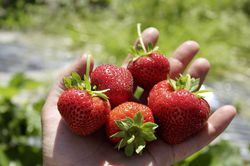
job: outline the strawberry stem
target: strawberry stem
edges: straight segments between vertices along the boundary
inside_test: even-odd
[[[184,89],[190,92],[191,92],[199,98],[203,98],[204,97],[199,94],[210,92],[209,90],[201,90],[197,89],[199,88],[200,79],[198,79],[192,78],[189,74],[183,75],[181,73],[179,78],[175,80],[171,79],[169,79],[169,82],[172,87],[175,91],[177,90]]]
[[[152,43],[148,43],[147,48],[146,47],[144,44],[141,31],[141,25],[139,22],[137,25],[137,31],[139,39],[139,43],[136,47],[132,47],[130,48],[130,52],[133,56],[130,61],[135,61],[141,57],[143,57],[144,55],[144,57],[148,56],[154,52],[157,52],[159,48],[158,46],[154,46]]]
[[[141,25],[139,22],[137,25],[137,31],[140,43],[141,46],[144,51],[144,53],[147,53],[147,51],[143,42],[141,31]]]
[[[87,56],[87,61],[86,74],[87,79],[89,80],[90,66],[91,60],[91,56],[89,53]]]
[[[179,78],[175,80],[171,79],[169,81],[170,85],[172,86],[174,90],[184,89],[189,91],[192,92],[196,92],[198,89],[200,80],[198,79],[192,78],[189,74],[183,75],[181,73]]]
[[[86,72],[84,76],[84,78],[85,86],[86,90],[91,91],[91,85],[89,75],[90,70],[91,56],[89,53],[87,56]]]
[[[84,75],[84,79],[82,80],[79,74],[75,72],[72,72],[70,77],[63,77],[64,85],[67,89],[75,88],[74,89],[82,90],[86,90],[91,96],[96,96],[101,98],[105,100],[108,100],[108,96],[104,94],[106,93],[105,92],[109,91],[109,89],[102,90],[98,91],[95,89],[97,88],[96,86],[92,87],[91,84],[89,75],[90,71],[91,57],[91,55],[87,55],[86,73]]]
[[[157,139],[155,135],[155,131],[158,126],[157,124],[150,122],[145,122],[144,124],[144,118],[141,112],[137,112],[139,113],[136,113],[133,119],[129,118],[129,117],[125,119],[121,120],[116,120],[115,122],[118,127],[121,130],[109,137],[114,138],[121,138],[120,142],[115,147],[119,150],[124,147],[126,157],[127,156],[132,156],[135,150],[136,154],[142,154],[143,150],[145,147],[147,142],[153,141]]]

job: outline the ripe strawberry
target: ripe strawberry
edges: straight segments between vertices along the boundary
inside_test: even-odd
[[[152,48],[152,44],[151,46],[150,44],[148,50],[146,50],[141,37],[140,27],[140,23],[138,26],[138,34],[140,38],[140,45],[141,46],[136,49],[132,50],[132,54],[134,57],[129,63],[127,67],[128,69],[132,74],[134,79],[135,84],[136,84],[141,87],[145,90],[149,90],[157,83],[167,78],[167,76],[169,72],[170,67],[168,59],[162,54],[158,52],[157,51],[158,48]]]
[[[169,81],[165,80],[160,82],[154,86],[150,92],[148,99],[148,104],[152,111],[156,120],[159,125],[159,133],[164,141],[170,144],[177,144],[182,142],[199,131],[203,128],[209,116],[210,112],[210,108],[208,104],[199,94],[206,91],[196,91],[198,87],[199,83],[198,79],[191,78],[189,74],[185,76],[180,76],[176,81],[172,80]]]
[[[107,117],[110,110],[110,107],[108,102],[98,97],[92,97],[88,92],[84,90],[73,89],[69,89],[65,91],[64,91],[61,95],[58,102],[58,108],[61,114],[61,115],[74,133],[78,135],[87,135],[91,134],[100,128],[105,122]]]
[[[133,94],[133,78],[131,74],[127,69],[110,64],[105,64],[97,67],[91,74],[91,83],[96,86],[98,90],[108,89],[110,90],[106,92],[106,94],[109,98],[110,103],[112,107],[114,107],[118,105],[131,99]]]
[[[91,86],[89,81],[89,77],[90,57],[88,57],[87,68],[87,72],[84,78],[84,82],[78,74],[73,72],[70,77],[65,77],[64,80],[65,87],[67,88],[60,96],[57,105],[60,113],[64,120],[71,130],[74,133],[78,135],[83,135],[83,136],[91,134],[98,130],[106,121],[108,115],[110,111],[110,106],[106,96],[102,93],[107,91],[97,91],[91,90]]]
[[[125,154],[128,156],[133,156],[134,150],[138,154],[142,154],[142,150],[146,147],[146,142],[156,140],[156,136],[154,134],[155,130],[158,126],[154,121],[153,115],[150,109],[146,106],[138,103],[132,102],[126,102],[116,107],[110,112],[106,126],[106,132],[108,136],[113,143],[119,143],[115,146],[119,149],[125,147]]]

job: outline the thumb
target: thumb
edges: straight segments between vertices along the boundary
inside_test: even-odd
[[[63,82],[63,78],[71,75],[72,72],[77,72],[81,77],[83,80],[83,77],[85,74],[86,73],[87,61],[88,56],[90,56],[90,68],[89,73],[90,71],[89,75],[92,71],[94,66],[94,60],[92,55],[88,54],[84,54],[80,57],[82,58],[77,59],[73,64],[65,68],[64,71],[60,74],[58,82],[59,87],[63,89],[64,90],[65,88]]]

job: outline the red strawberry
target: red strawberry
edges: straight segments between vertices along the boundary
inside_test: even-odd
[[[196,91],[198,87],[199,83],[198,79],[191,78],[190,75],[181,76],[181,77],[175,81],[173,80],[168,81],[166,80],[160,82],[154,86],[150,92],[148,99],[148,104],[152,111],[156,120],[159,125],[159,133],[164,141],[170,144],[177,144],[183,142],[191,136],[200,131],[204,126],[209,116],[210,112],[210,108],[208,104],[199,94],[205,91]]]
[[[80,135],[87,135],[91,134],[99,129],[105,122],[107,117],[110,110],[110,107],[108,101],[104,101],[104,100],[98,97],[93,97],[87,91],[83,90],[74,89],[71,89],[64,91],[61,95],[58,102],[58,108],[62,117],[63,117],[66,122],[70,128],[75,134]]]
[[[137,154],[141,154],[146,145],[146,142],[157,140],[154,134],[155,130],[158,126],[154,122],[153,114],[150,109],[146,106],[138,103],[132,102],[126,102],[116,107],[110,112],[106,126],[106,132],[111,141],[115,143],[119,142],[116,147],[119,149],[125,147],[125,154],[128,156],[132,156],[135,149]]]
[[[169,63],[167,59],[164,55],[161,54],[156,52],[153,52],[144,57],[141,57],[134,61],[130,61],[127,68],[132,73],[135,83],[139,86],[146,90],[150,90],[155,84],[162,80],[166,79],[169,72]]]
[[[88,57],[87,66],[87,72],[84,78],[84,82],[78,74],[73,72],[70,77],[65,77],[64,80],[65,87],[68,88],[60,96],[57,105],[60,113],[66,123],[73,132],[78,135],[83,135],[83,136],[91,134],[98,130],[106,121],[108,115],[110,111],[110,106],[106,96],[102,93],[107,91],[95,91],[91,90],[91,86],[89,81],[89,77],[90,57]]]
[[[140,38],[140,45],[137,49],[133,50],[132,54],[134,57],[129,63],[127,67],[130,72],[132,73],[134,80],[135,84],[136,84],[146,90],[150,90],[155,84],[167,78],[167,76],[169,72],[170,67],[168,59],[162,54],[156,52],[157,48],[148,48],[148,50],[147,51],[143,43],[140,32],[140,23],[138,26],[138,34]]]
[[[108,89],[110,90],[106,92],[106,94],[109,98],[112,107],[114,107],[118,105],[131,99],[133,94],[133,78],[131,74],[127,69],[110,64],[104,64],[106,65],[101,65],[96,68],[91,74],[91,84],[96,85],[98,90]]]

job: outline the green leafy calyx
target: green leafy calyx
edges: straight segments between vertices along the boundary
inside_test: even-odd
[[[138,58],[143,56],[147,56],[153,53],[153,52],[157,52],[159,49],[159,47],[158,46],[154,47],[152,43],[149,43],[147,47],[147,49],[145,46],[142,38],[141,29],[141,25],[139,22],[137,25],[137,31],[139,39],[139,43],[137,47],[131,47],[130,52],[134,57],[133,57],[132,61],[134,61],[138,59]]]
[[[210,92],[208,91],[210,90],[201,90],[197,89],[199,88],[200,79],[198,79],[192,78],[189,74],[183,75],[181,73],[179,78],[175,80],[171,79],[169,79],[169,82],[173,89],[176,90],[184,89],[191,92],[199,98],[203,98],[204,97],[199,94]]]
[[[157,139],[155,135],[155,130],[158,126],[157,124],[150,122],[148,122],[144,123],[144,119],[142,114],[143,113],[139,112],[137,112],[133,119],[128,117],[128,118],[121,120],[116,120],[115,122],[118,127],[121,130],[109,137],[114,138],[121,138],[120,142],[116,145],[116,147],[119,151],[121,148],[124,148],[125,154],[127,156],[133,156],[135,150],[136,154],[142,154],[143,150],[146,146],[146,142],[148,142],[153,141]]]
[[[88,55],[87,58],[87,63],[86,72],[84,76],[84,80],[82,80],[80,75],[78,73],[74,72],[72,72],[70,76],[66,77],[63,78],[64,86],[68,89],[72,89],[72,88],[80,90],[84,90],[88,92],[92,96],[96,96],[101,98],[105,100],[108,100],[108,97],[104,93],[108,91],[110,89],[100,90],[98,91],[96,86],[93,86],[92,88],[89,76],[90,68],[90,63],[91,55]]]

